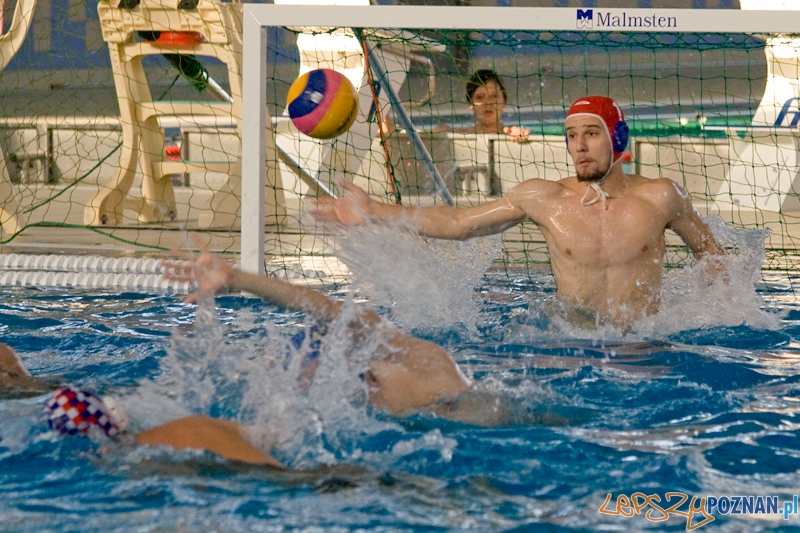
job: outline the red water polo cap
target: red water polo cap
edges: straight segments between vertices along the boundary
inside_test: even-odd
[[[623,112],[613,99],[602,96],[589,96],[577,99],[567,111],[567,117],[586,115],[599,118],[603,123],[612,146],[613,155],[612,162],[616,162],[622,155],[627,145],[628,139],[628,127],[625,122]]]

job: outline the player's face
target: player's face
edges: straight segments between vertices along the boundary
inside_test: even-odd
[[[473,94],[473,102],[471,106],[475,114],[476,126],[478,126],[478,130],[483,130],[498,131],[502,129],[502,113],[505,106],[505,100],[502,91],[496,82],[492,80],[488,80],[485,85],[479,86]]]
[[[599,118],[591,116],[572,116],[567,119],[566,125],[568,149],[576,170],[576,174],[579,181],[597,181],[606,176],[610,167],[612,155],[610,142],[603,123]]]

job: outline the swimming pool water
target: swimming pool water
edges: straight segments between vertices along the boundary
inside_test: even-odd
[[[649,521],[642,512],[632,517],[599,513],[607,495],[684,493],[690,496],[778,496],[782,504],[800,491],[800,309],[790,279],[774,277],[758,287],[770,313],[777,313],[777,327],[707,326],[635,337],[560,330],[540,321],[533,309],[552,294],[552,278],[544,273],[534,279],[487,275],[474,293],[479,319],[477,325],[415,326],[414,333],[446,346],[469,376],[525,409],[556,413],[573,421],[569,426],[532,425],[492,428],[470,427],[422,416],[398,421],[366,407],[353,389],[357,370],[333,365],[320,388],[301,393],[281,375],[282,366],[263,362],[266,353],[280,353],[285,339],[304,325],[305,318],[257,300],[229,295],[216,300],[220,324],[206,323],[195,331],[196,309],[171,296],[4,288],[0,314],[1,339],[19,351],[33,374],[68,381],[120,398],[139,428],[191,410],[238,418],[272,432],[277,457],[299,471],[283,472],[234,464],[208,455],[141,448],[80,438],[61,438],[46,431],[38,416],[42,398],[0,400],[0,531],[506,531],[685,530],[686,520],[675,514],[663,522]],[[797,530],[800,516],[718,514],[700,530],[730,531]],[[341,298],[347,287],[326,291]]]

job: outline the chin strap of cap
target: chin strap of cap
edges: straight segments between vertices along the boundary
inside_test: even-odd
[[[606,210],[607,208],[607,198],[610,196],[600,187],[600,182],[593,181],[588,183],[586,191],[580,201],[581,205],[588,206],[593,204],[598,201],[602,202],[603,209]],[[590,200],[586,200],[590,190],[595,190],[596,196]]]

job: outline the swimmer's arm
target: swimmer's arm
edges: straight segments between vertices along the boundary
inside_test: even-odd
[[[524,199],[528,185],[522,189],[518,186],[500,199],[477,206],[464,208],[446,206],[424,207],[407,207],[375,202],[360,188],[348,182],[340,183],[348,191],[343,198],[324,198],[316,201],[312,213],[317,220],[347,226],[360,225],[370,221],[376,221],[389,225],[399,223],[408,224],[421,235],[435,238],[463,240],[474,237],[498,233],[528,219],[526,211],[520,207],[520,201]]]
[[[303,312],[321,322],[329,322],[335,319],[341,311],[342,304],[310,288],[300,285],[295,285],[275,278],[262,275],[244,272],[234,268],[232,272],[227,285],[229,289],[239,290],[257,295],[281,307]]]
[[[394,415],[405,416],[428,406],[444,397],[454,396],[468,389],[469,383],[450,356],[442,347],[434,343],[411,336],[383,322],[379,315],[368,309],[358,308],[354,318],[348,325],[350,334],[356,337],[370,333],[380,327],[385,327],[384,333],[386,342],[382,343],[368,363],[369,371],[367,378],[370,391],[370,403]],[[325,323],[333,320],[341,313],[342,307],[341,303],[307,287],[292,284],[276,279],[232,269],[227,287],[256,294],[280,306],[305,312],[319,322]],[[216,261],[222,259],[211,255]]]
[[[211,297],[224,290],[240,290],[257,295],[275,304],[285,308],[304,312],[316,320],[322,322],[330,322],[338,316],[342,307],[341,303],[305,286],[291,284],[273,277],[244,272],[233,267],[221,258],[207,250],[198,236],[191,236],[200,252],[196,255],[176,250],[173,254],[187,261],[164,261],[165,270],[164,277],[171,280],[196,283],[197,289],[186,301],[195,301],[201,297]],[[374,312],[365,309],[359,312],[359,319],[364,325],[375,324],[381,320]]]
[[[456,395],[468,389],[469,383],[446,351],[439,345],[407,334],[388,325],[385,345],[378,349],[369,362],[368,384],[370,388],[370,403],[397,416],[406,416],[432,404],[442,398]],[[340,314],[342,307],[341,303],[307,287],[291,284],[277,279],[234,270],[229,287],[256,294],[280,306],[305,312],[319,322],[323,323],[332,321]],[[379,315],[369,309],[359,308],[354,319],[348,325],[350,334],[357,337],[373,331],[383,323]]]
[[[244,437],[242,427],[236,422],[196,415],[171,421],[140,433],[135,437],[138,444],[154,446],[168,446],[178,450],[191,449],[209,451],[227,459],[253,464],[262,464],[283,469],[283,465],[267,453],[256,447]]]

